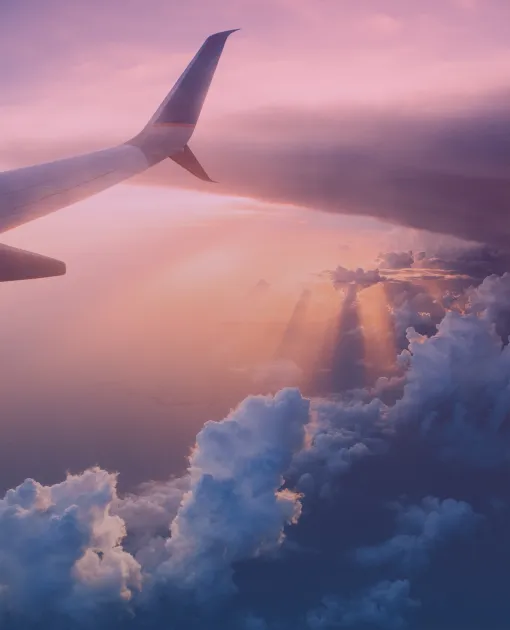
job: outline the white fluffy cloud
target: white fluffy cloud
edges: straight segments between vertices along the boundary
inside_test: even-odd
[[[116,476],[99,469],[92,469],[80,475],[69,475],[64,482],[51,486],[44,486],[30,479],[7,493],[0,503],[0,601],[5,611],[13,611],[37,615],[46,610],[73,614],[103,603],[119,603],[128,600],[141,585],[140,567],[133,557],[124,551],[120,544],[125,535],[124,523],[121,518],[110,513],[110,507],[116,496]]]
[[[497,332],[507,342],[510,331],[510,273],[506,273],[501,276],[493,275],[486,277],[479,286],[468,290],[468,301],[467,308],[468,312],[474,313],[494,324]]]
[[[168,560],[161,564],[157,573],[180,587],[189,588],[206,597],[233,592],[232,563],[253,557],[265,551],[273,549],[281,543],[285,525],[295,522],[299,516],[301,508],[298,495],[289,491],[280,489],[283,484],[283,475],[289,467],[294,453],[303,447],[305,434],[304,427],[308,420],[309,402],[301,397],[297,390],[287,389],[280,392],[274,397],[249,397],[228,418],[218,423],[208,421],[197,437],[197,445],[190,458],[191,489],[184,497],[178,513],[171,526],[171,538],[167,541]]]
[[[411,331],[409,335],[410,344],[408,357],[409,367],[407,372],[403,398],[396,404],[391,414],[394,420],[406,424],[417,424],[423,436],[435,444],[444,457],[470,459],[481,465],[492,465],[510,456],[508,440],[500,439],[500,431],[510,410],[510,350],[508,346],[502,350],[500,337],[495,333],[490,322],[472,315],[462,315],[450,311],[439,325],[437,335],[427,338]]]

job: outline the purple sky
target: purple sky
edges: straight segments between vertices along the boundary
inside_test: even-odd
[[[217,30],[242,27],[228,45],[204,114],[204,121],[232,111],[251,111],[259,107],[279,105],[315,108],[318,112],[330,104],[391,104],[395,107],[431,107],[452,97],[460,98],[506,87],[510,69],[507,29],[510,7],[504,0],[432,0],[426,3],[380,0],[360,0],[354,3],[340,0],[305,1],[301,0],[246,0],[170,2],[166,0],[123,0],[79,2],[21,0],[15,3],[2,0],[0,31],[0,129],[6,145],[8,140],[81,140],[90,133],[121,139],[125,133],[135,132],[155,108],[185,64],[208,34]]]

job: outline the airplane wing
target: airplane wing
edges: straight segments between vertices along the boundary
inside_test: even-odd
[[[237,29],[214,34],[208,37],[158,109],[140,133],[119,146],[87,154],[38,165],[0,173],[0,233],[9,230],[98,193],[143,171],[163,160],[169,158],[202,180],[212,182],[188,146],[188,142],[194,131],[219,60],[228,36]],[[0,281],[60,275],[66,271],[63,263],[35,254],[1,246],[0,253]],[[34,270],[38,264],[40,268],[39,276]]]

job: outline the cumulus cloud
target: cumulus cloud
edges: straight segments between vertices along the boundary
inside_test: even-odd
[[[470,458],[482,465],[492,465],[509,457],[509,444],[502,434],[510,408],[510,354],[507,346],[502,350],[501,338],[496,334],[490,323],[473,315],[461,315],[455,312],[449,312],[439,325],[437,335],[427,338],[410,330],[409,334],[409,364],[403,398],[395,404],[393,416],[397,421],[417,424],[422,435],[433,442],[445,457]]]
[[[436,327],[430,313],[425,311],[419,310],[414,306],[412,301],[405,300],[400,306],[393,306],[392,311],[394,321],[396,337],[399,347],[403,348],[407,347],[407,331],[411,328],[418,331],[423,334],[434,334]]]
[[[165,482],[147,482],[140,485],[134,493],[130,493],[114,502],[113,507],[114,513],[124,520],[129,533],[128,545],[138,549],[155,536],[167,536],[169,525],[176,516],[183,497],[190,487],[190,480],[188,476],[179,478],[174,478]]]
[[[421,334],[411,327],[406,332],[406,348],[397,358],[401,375],[378,380],[373,388],[355,390],[349,398],[345,393],[336,401],[312,401],[313,420],[307,427],[309,447],[295,456],[293,470],[301,470],[300,487],[312,488],[320,494],[328,494],[331,478],[350,470],[354,462],[387,449],[393,436],[405,430],[416,444],[422,443],[434,448],[435,455],[447,461],[467,462],[478,467],[495,467],[509,460],[510,443],[507,437],[507,424],[510,413],[510,355],[494,325],[501,310],[505,312],[508,284],[506,277],[498,279],[488,279],[480,292],[471,291],[471,310],[479,310],[479,314],[449,311],[436,326],[427,316],[426,322],[435,328]]]
[[[402,350],[408,347],[407,330],[412,328],[421,334],[429,336],[435,334],[437,327],[445,313],[444,307],[432,298],[430,294],[419,287],[408,282],[394,283],[387,289],[390,302],[389,308],[393,318],[396,346]]]
[[[120,517],[111,514],[110,507],[116,496],[116,476],[99,469],[92,469],[80,475],[69,475],[64,482],[51,486],[44,486],[29,479],[15,489],[9,490],[0,502],[0,600],[3,614],[21,614],[37,617],[47,611],[78,616],[101,604],[117,604],[128,601],[141,586],[141,567],[120,545],[126,533],[124,523]]]
[[[510,443],[507,437],[507,419],[510,413],[510,352],[508,344],[502,350],[502,341],[490,321],[471,314],[464,315],[450,311],[439,324],[435,336],[421,335],[411,328],[407,333],[409,348],[400,355],[399,362],[406,373],[394,384],[402,393],[392,406],[385,405],[377,398],[370,401],[323,403],[313,406],[316,420],[313,426],[311,447],[306,453],[297,456],[321,460],[329,471],[336,461],[336,468],[349,468],[352,453],[369,453],[376,437],[376,443],[383,433],[389,434],[399,426],[414,431],[415,439],[433,445],[438,455],[448,460],[468,461],[477,466],[496,466],[509,459]],[[387,379],[386,383],[378,383],[379,391],[392,384]]]
[[[171,527],[171,537],[166,544],[170,558],[159,567],[159,574],[184,588],[192,588],[207,598],[232,592],[234,588],[232,578],[234,562],[256,556],[281,544],[284,526],[297,520],[300,513],[299,496],[282,488],[284,473],[290,465],[293,453],[302,448],[304,440],[304,426],[308,419],[309,403],[295,390],[283,390],[274,397],[252,397],[243,402],[232,415],[220,423],[208,422],[197,436],[197,444],[190,459],[191,489],[185,496]]]
[[[378,453],[385,450],[386,444],[383,437],[387,429],[381,422],[387,407],[377,398],[367,403],[357,401],[345,402],[315,401],[313,405],[313,419],[307,427],[308,448],[302,450],[294,456],[291,472],[296,475],[302,473],[298,478],[298,487],[304,490],[312,488],[312,477],[314,489],[318,488],[321,494],[326,495],[329,491],[328,483],[332,476],[336,476],[348,470],[355,461],[373,453]]]
[[[475,313],[494,324],[498,335],[507,343],[510,331],[510,273],[507,272],[500,276],[493,274],[483,280],[483,282],[476,288],[471,288],[468,292],[467,312]]]

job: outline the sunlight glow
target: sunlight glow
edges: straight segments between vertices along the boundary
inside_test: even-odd
[[[365,362],[368,379],[373,379],[378,375],[384,374],[392,370],[394,366],[396,351],[394,329],[387,303],[386,294],[383,285],[380,283],[359,292],[358,298],[360,322],[363,330],[365,353]]]

